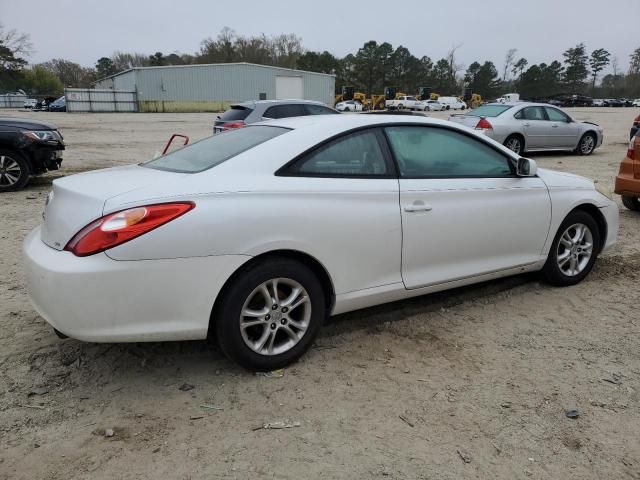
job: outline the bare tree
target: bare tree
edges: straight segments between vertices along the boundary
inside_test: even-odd
[[[462,43],[457,45],[452,46],[448,53],[446,57],[449,69],[449,75],[452,81],[456,82],[457,77],[457,73],[464,68],[464,65],[456,63],[456,51],[463,45]]]
[[[25,33],[21,33],[14,29],[9,30],[5,30],[3,25],[0,22],[0,43],[11,50],[15,56],[19,55],[28,56],[33,52],[33,45],[30,40],[30,36]]]
[[[506,53],[504,63],[503,77],[503,81],[507,82],[507,73],[509,69],[513,64],[515,59],[515,55],[518,49],[514,48],[510,48]]]

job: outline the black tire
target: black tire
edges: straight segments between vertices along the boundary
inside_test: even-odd
[[[397,107],[398,110],[402,110],[404,107],[404,105],[403,104],[399,104]]]
[[[590,155],[594,151],[597,140],[595,134],[588,132],[583,135],[578,144],[576,151],[579,155],[585,156]]]
[[[637,197],[635,197],[623,195],[622,198],[622,202],[625,207],[630,210],[635,211],[640,211],[640,199]]]
[[[16,152],[8,150],[0,150],[0,192],[20,190],[26,186],[30,177],[30,170],[29,165],[25,158],[20,154]]]
[[[344,111],[346,112],[350,112],[351,111],[349,107],[345,107]]]
[[[224,295],[214,313],[215,330],[218,342],[222,350],[228,357],[247,369],[255,371],[268,371],[284,367],[294,362],[308,350],[318,333],[326,316],[325,293],[321,284],[314,272],[302,263],[288,258],[267,258],[254,264],[240,272],[225,291]],[[249,301],[258,287],[271,279],[292,280],[302,286],[307,291],[311,311],[308,325],[301,338],[287,350],[277,354],[260,354],[248,346],[241,331],[241,316],[245,303]],[[255,326],[259,331],[254,332],[259,336],[268,329],[275,330],[274,339],[286,340],[285,324],[282,319],[268,318],[272,315],[265,315],[264,322]],[[283,315],[286,309],[277,305],[272,311],[274,317]],[[293,316],[293,311],[287,313]]]
[[[505,140],[503,144],[505,146],[516,153],[520,155],[520,154],[524,153],[524,142],[521,136],[513,134],[508,136]]]
[[[581,210],[575,210],[567,216],[560,226],[552,243],[548,257],[542,271],[542,275],[545,281],[554,286],[569,286],[574,285],[582,281],[589,273],[592,269],[600,249],[600,231],[597,223],[589,213]],[[590,231],[592,238],[592,254],[585,266],[580,272],[574,275],[568,275],[562,270],[558,264],[557,257],[560,253],[560,249],[566,250],[566,247],[560,245],[562,236],[569,228],[576,224],[581,224],[587,227]]]

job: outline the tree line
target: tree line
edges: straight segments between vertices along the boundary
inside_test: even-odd
[[[61,58],[30,66],[24,58],[32,47],[28,36],[12,30],[5,31],[0,24],[0,92],[14,91],[20,88],[33,95],[60,94],[65,86],[89,87],[97,80],[134,67],[218,63],[245,62],[291,68],[336,75],[336,93],[344,86],[352,86],[368,95],[382,93],[385,86],[393,86],[409,94],[416,93],[420,86],[431,87],[434,92],[457,95],[467,86],[487,99],[494,98],[505,92],[519,92],[523,98],[541,98],[561,93],[590,95],[594,97],[640,97],[640,46],[630,56],[630,66],[627,72],[620,71],[618,60],[602,47],[588,53],[585,43],[566,49],[561,59],[552,59],[549,63],[529,64],[526,58],[518,58],[516,48],[506,51],[501,71],[489,60],[475,61],[466,68],[458,61],[459,46],[453,46],[443,58],[434,61],[426,55],[416,56],[402,45],[395,47],[387,42],[368,41],[356,51],[340,58],[327,51],[310,51],[305,49],[300,38],[293,34],[244,36],[225,26],[215,38],[206,38],[201,43],[199,51],[189,54],[155,52],[151,55],[133,52],[115,52],[109,57],[100,57],[93,67],[84,67],[74,62]],[[600,76],[607,67],[611,67],[612,73]]]

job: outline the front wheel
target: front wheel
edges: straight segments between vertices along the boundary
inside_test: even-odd
[[[297,360],[311,345],[325,319],[326,309],[323,287],[314,273],[302,263],[284,258],[272,258],[253,265],[240,274],[228,289],[214,315],[217,338],[224,354],[249,370],[265,371],[281,368]]]
[[[590,133],[585,133],[581,139],[578,145],[577,152],[581,155],[585,155],[583,156],[590,155],[594,151],[596,143],[596,139],[594,134]]]
[[[568,286],[577,284],[587,276],[593,267],[599,251],[600,235],[598,225],[591,215],[583,211],[574,211],[567,216],[560,226],[552,244],[547,260],[542,271],[543,278],[550,284],[558,286]]]
[[[24,188],[28,182],[30,174],[29,166],[27,162],[21,155],[11,151],[5,150],[0,150],[0,192],[18,190]]]
[[[625,207],[630,210],[635,211],[640,211],[640,199],[637,197],[635,197],[623,195],[622,198],[622,202]]]

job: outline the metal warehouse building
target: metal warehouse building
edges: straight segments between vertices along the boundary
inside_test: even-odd
[[[229,63],[227,64],[211,64],[133,68],[100,80],[95,85],[95,89],[136,92],[138,110],[142,112],[190,112],[223,110],[231,103],[247,100],[268,99],[286,99],[291,98],[315,100],[331,106],[334,98],[335,82],[335,75],[309,72],[247,63]]]

